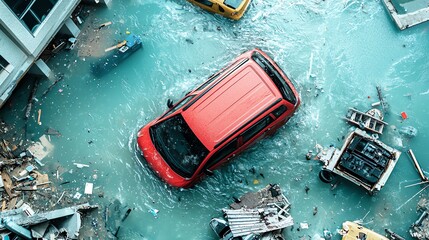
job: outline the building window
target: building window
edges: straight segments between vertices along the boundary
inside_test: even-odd
[[[6,69],[6,68],[9,64],[9,62],[7,62],[0,54],[0,73],[4,71],[8,72],[9,73]]]
[[[59,0],[3,0],[16,15],[21,21],[31,32],[35,32],[36,30],[44,20],[48,14],[57,2]]]

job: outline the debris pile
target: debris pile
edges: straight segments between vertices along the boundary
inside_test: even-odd
[[[0,185],[2,192],[2,199],[0,217],[0,236],[8,236],[10,240],[17,235],[21,239],[75,239],[83,237],[95,237],[99,239],[116,239],[121,225],[131,212],[131,208],[124,206],[117,200],[111,202],[106,199],[102,201],[105,210],[103,215],[101,210],[85,213],[85,219],[89,224],[83,225],[82,217],[80,212],[90,209],[99,208],[98,205],[91,205],[87,203],[91,198],[93,191],[93,183],[86,183],[84,192],[84,196],[80,193],[70,189],[59,190],[71,181],[57,182],[61,179],[59,167],[54,175],[54,183],[49,180],[48,174],[42,174],[39,168],[46,165],[43,161],[55,147],[50,141],[50,135],[59,135],[58,130],[48,129],[47,134],[40,137],[38,141],[26,144],[30,146],[12,144],[13,141],[0,140],[0,168],[1,172]],[[77,168],[90,167],[85,164],[73,163]],[[103,194],[99,192],[98,196],[103,199]],[[65,207],[60,209],[57,207]]]
[[[11,138],[9,141],[4,139],[0,140],[0,168],[1,174],[0,183],[0,187],[2,191],[2,199],[0,217],[0,236],[12,239],[16,236],[22,239],[32,239],[36,238],[53,239],[77,239],[79,235],[79,231],[81,227],[81,211],[99,207],[86,204],[79,205],[55,210],[51,210],[63,199],[64,191],[59,198],[56,195],[56,190],[49,179],[48,174],[41,173],[37,166],[45,166],[41,161],[52,151],[54,147],[49,140],[49,136],[43,135],[39,140],[27,147],[28,142],[21,141],[17,144],[13,143],[18,139]],[[3,122],[0,129],[4,133],[8,132],[8,128]],[[70,205],[70,202],[65,203]]]
[[[256,193],[247,193],[230,205],[231,209],[222,209],[226,220],[215,218],[211,220],[210,225],[217,235],[224,240],[228,240],[240,237],[244,239],[260,239],[263,237],[272,237],[276,239],[282,239],[281,230],[294,224],[293,219],[289,213],[290,204],[286,197],[283,195],[279,186],[270,184]]]
[[[26,203],[20,207],[14,210],[4,211],[0,213],[0,216],[2,220],[0,224],[0,234],[3,236],[7,236],[11,239],[14,239],[10,236],[15,235],[23,239],[37,239],[41,238],[46,239],[78,239],[79,233],[81,226],[81,215],[79,211],[90,210],[98,207],[99,206],[86,204],[65,208],[42,213],[35,213]]]
[[[418,209],[421,213],[420,217],[412,224],[410,229],[409,231],[411,236],[420,240],[429,239],[429,199],[427,198],[423,198],[419,201],[417,209]]]
[[[0,187],[3,191],[2,196],[2,206],[1,210],[12,210],[20,207],[23,203],[23,199],[27,199],[29,201],[35,197],[32,195],[38,194],[44,197],[46,191],[52,191],[48,175],[40,172],[34,161],[38,161],[37,158],[41,159],[46,156],[53,147],[49,142],[45,136],[42,136],[41,142],[36,142],[26,150],[23,148],[22,142],[18,145],[13,144],[4,139],[1,140],[0,163],[0,169],[2,178],[0,180]]]

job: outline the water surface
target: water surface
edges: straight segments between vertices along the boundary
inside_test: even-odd
[[[28,124],[28,137],[35,140],[49,127],[59,130],[63,136],[51,138],[56,150],[45,161],[44,171],[52,173],[58,164],[64,168],[63,180],[77,180],[68,186],[71,192],[83,192],[84,182],[93,182],[97,191],[104,191],[105,198],[117,198],[135,209],[121,228],[120,235],[121,239],[217,239],[207,224],[211,218],[221,216],[221,209],[245,192],[256,191],[270,183],[279,183],[292,204],[291,213],[297,223],[293,229],[285,229],[285,235],[290,239],[317,237],[326,228],[333,232],[346,220],[364,219],[366,226],[382,233],[387,227],[408,238],[407,228],[417,219],[416,206],[418,196],[401,207],[421,187],[405,188],[408,184],[418,182],[418,176],[405,152],[383,190],[373,198],[353,184],[343,181],[332,191],[318,179],[319,162],[305,160],[305,154],[317,144],[342,146],[341,139],[353,128],[342,120],[349,106],[365,111],[377,100],[375,85],[380,85],[390,105],[390,111],[384,120],[390,123],[380,140],[403,151],[411,147],[425,170],[429,171],[428,137],[429,65],[429,24],[425,23],[401,32],[395,27],[381,1],[359,0],[329,1],[316,0],[270,1],[254,0],[242,20],[234,22],[198,9],[184,1],[127,0],[114,1],[109,9],[100,9],[93,16],[98,23],[112,21],[110,28],[114,34],[102,38],[102,43],[110,46],[123,39],[127,30],[142,36],[144,47],[112,71],[101,78],[96,78],[89,73],[89,65],[95,58],[77,56],[77,49],[59,54],[48,63],[57,74],[64,74],[64,80],[36,104],[42,111],[42,127],[36,124],[36,109]],[[141,164],[136,147],[136,134],[139,128],[165,111],[167,98],[177,100],[241,53],[257,46],[270,54],[295,83],[302,99],[302,105],[293,118],[273,136],[260,142],[192,189],[172,189],[157,178],[145,163]],[[5,121],[21,125],[28,89],[20,86],[13,98],[13,105],[3,108],[1,115]],[[418,136],[407,140],[395,129],[409,125],[418,129]],[[310,229],[298,231],[298,223],[307,221]],[[91,168],[75,169],[74,162],[89,164]],[[404,110],[410,118],[402,122],[399,114]],[[44,80],[39,91],[39,95],[50,83]],[[160,210],[156,218],[150,212],[151,208]],[[313,207],[318,207],[318,213],[313,217]],[[305,185],[311,189],[306,194]],[[95,193],[92,200],[98,201]]]

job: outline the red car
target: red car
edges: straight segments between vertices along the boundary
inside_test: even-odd
[[[286,122],[293,115],[300,103],[299,95],[289,79],[270,57],[257,48],[241,55],[229,65],[210,77],[207,81],[194,90],[190,92],[182,99],[170,107],[168,111],[139,130],[137,137],[138,146],[142,152],[143,157],[157,174],[161,178],[170,185],[176,187],[191,187],[206,174],[211,174],[213,170],[247,148],[251,144],[266,135],[272,133]]]

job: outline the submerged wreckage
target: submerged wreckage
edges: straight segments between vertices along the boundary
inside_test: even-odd
[[[281,230],[294,224],[293,219],[289,213],[290,204],[286,197],[283,195],[279,186],[270,184],[256,193],[247,193],[230,205],[231,209],[224,209],[222,210],[226,219],[213,218],[210,222],[211,227],[222,240],[233,240],[244,239],[248,240],[265,239],[282,239]]]
[[[114,68],[120,63],[127,58],[133,53],[137,51],[138,49],[142,48],[142,41],[140,36],[134,34],[130,34],[125,40],[110,48],[106,49],[106,53],[107,52],[114,50],[114,51],[104,57],[99,59],[95,63],[91,64],[91,72],[96,76],[100,77],[110,71]]]
[[[386,145],[382,142],[376,139],[360,129],[355,129],[345,140],[344,144],[340,150],[332,146],[325,150],[320,150],[316,158],[325,164],[320,172],[319,176],[322,181],[328,183],[332,182],[334,174],[338,175],[366,189],[371,194],[381,190],[394,168],[401,154],[399,151]]]
[[[411,227],[409,231],[411,236],[420,240],[429,239],[429,199],[425,198],[423,198],[419,201],[417,209],[421,212],[421,214],[417,220],[411,225]]]
[[[18,209],[0,212],[0,216],[1,220],[0,225],[0,234],[3,239],[13,239],[9,235],[21,237],[18,239],[78,239],[79,233],[81,226],[81,216],[79,211],[88,210],[99,207],[96,205],[83,204],[81,205],[55,210],[48,212],[35,214],[33,210],[28,205],[24,205]]]

